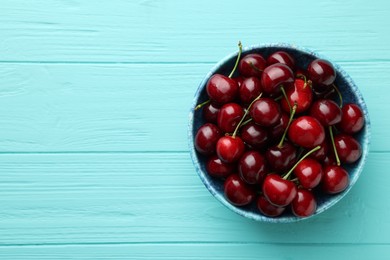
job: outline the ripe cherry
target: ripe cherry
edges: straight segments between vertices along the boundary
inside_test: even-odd
[[[266,173],[266,161],[264,157],[258,152],[254,151],[249,151],[245,153],[244,154],[239,161],[238,166],[238,168],[240,176],[246,183],[251,184],[260,184],[263,180]]]
[[[224,185],[224,193],[227,200],[232,204],[238,206],[243,206],[248,204],[254,199],[255,195],[255,194],[251,188],[242,180],[240,178],[237,174],[232,174],[225,180]]]
[[[322,99],[314,102],[310,110],[310,114],[311,116],[316,118],[323,126],[327,126],[334,125],[340,122],[341,121],[342,113],[340,107],[333,101],[329,99]]]
[[[264,195],[269,202],[274,205],[279,207],[283,207],[289,205],[295,197],[297,193],[297,188],[295,184],[291,181],[283,179],[283,178],[276,174],[270,174],[266,176],[266,177],[263,183],[262,190]]]
[[[345,169],[340,166],[328,166],[324,169],[324,173],[323,177],[322,182],[323,189],[326,193],[333,194],[339,193],[343,191],[348,187],[349,183],[349,177],[348,173]]]
[[[341,121],[338,125],[337,127],[342,131],[348,134],[353,134],[359,132],[363,127],[365,122],[362,110],[355,104],[347,104],[343,106],[342,111],[342,116]]]
[[[302,160],[296,167],[293,172],[298,179],[303,188],[310,189],[311,189],[315,187],[320,183],[323,173],[322,167],[320,163],[319,162],[315,160],[310,158],[305,158],[307,159]]]
[[[206,164],[206,169],[209,175],[213,177],[220,178],[225,178],[235,171],[236,171],[236,165],[234,164],[229,164],[222,161],[215,155],[212,155],[208,160]]]
[[[220,110],[220,107],[217,105],[213,103],[210,102],[204,106],[203,109],[202,114],[203,112],[203,118],[204,118],[206,122],[217,124],[217,117]]]
[[[228,163],[232,163],[236,161],[241,157],[245,150],[245,146],[241,138],[237,136],[233,137],[234,136],[222,136],[218,141],[216,145],[216,151],[219,158],[224,162]]]
[[[290,86],[285,89],[287,98],[288,98],[289,102],[289,104],[285,98],[284,97],[281,101],[281,106],[284,111],[288,113],[290,113],[290,106],[292,106],[295,102],[297,105],[296,113],[298,114],[303,112],[307,110],[310,106],[312,102],[313,96],[312,91],[310,87],[310,82],[305,82],[304,80],[300,79],[295,79],[295,80],[294,84]]]
[[[242,127],[240,133],[241,131],[241,137],[244,142],[249,146],[254,149],[262,149],[267,143],[269,139],[268,137],[268,133],[267,129],[252,122],[250,122]]]
[[[241,106],[236,103],[229,103],[222,106],[218,114],[217,119],[218,125],[221,130],[225,133],[229,133],[233,132],[244,114],[244,111]]]
[[[243,80],[243,81],[239,89],[239,97],[240,99],[243,104],[248,104],[252,102],[261,92],[262,90],[261,83],[259,79],[255,77],[250,77]]]
[[[262,214],[269,217],[276,217],[282,214],[285,210],[285,208],[283,207],[278,207],[272,204],[263,196],[259,196],[258,200],[257,201],[257,207]]]
[[[234,101],[238,94],[239,87],[236,81],[226,76],[219,74],[214,74],[209,80],[206,85],[206,90],[210,100],[221,105]]]
[[[355,162],[361,157],[362,151],[360,144],[352,136],[344,134],[340,134],[336,136],[335,136],[334,140],[337,151],[337,153],[341,162],[348,163],[353,163]]]
[[[322,85],[330,85],[334,82],[336,77],[336,73],[334,68],[332,64],[328,61],[323,59],[314,59],[309,65],[307,70],[310,78],[314,83]]]
[[[263,91],[268,94],[277,94],[281,92],[280,87],[282,85],[286,85],[286,86],[293,83],[294,81],[294,76],[292,70],[286,65],[280,63],[276,63],[276,64],[271,65],[266,68],[265,69],[261,77],[261,82],[263,87]]]
[[[298,217],[306,217],[310,216],[314,214],[317,208],[317,204],[314,196],[310,191],[303,189],[298,189],[296,197],[294,199],[291,204],[291,208],[294,215]]]
[[[277,63],[285,64],[286,65],[292,70],[294,70],[295,65],[295,61],[293,57],[291,55],[284,51],[277,51],[270,55],[267,59],[267,66]]]
[[[292,121],[292,122],[288,130],[288,134],[289,140],[298,145],[305,148],[312,148],[320,144],[324,141],[325,137],[325,132],[323,127],[318,120],[313,117],[309,116],[302,116]]]
[[[250,110],[250,114],[253,119],[254,122],[260,125],[267,127],[271,126],[277,123],[279,120],[282,114],[278,103],[272,99],[270,98],[261,98],[255,102],[252,106]]]
[[[267,161],[270,166],[271,169],[277,172],[283,172],[291,168],[296,161],[297,157],[297,151],[295,147],[290,143],[288,142],[284,142],[281,146],[277,145],[275,145],[267,149],[266,153],[266,157]]]
[[[240,60],[238,70],[239,68],[240,75],[244,76],[245,77],[251,77],[253,76],[260,77],[262,73],[266,66],[266,62],[264,58],[259,54],[250,54],[246,55]]]
[[[207,124],[202,125],[198,130],[195,137],[195,147],[198,152],[205,155],[210,155],[214,153],[216,149],[216,145],[218,141],[221,136],[221,132],[219,128],[213,124],[209,123],[205,123]]]

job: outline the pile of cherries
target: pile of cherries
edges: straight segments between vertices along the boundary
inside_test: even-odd
[[[224,180],[224,193],[227,200],[233,205],[242,206],[255,202],[260,213],[269,217],[278,217],[289,207],[293,214],[299,217],[307,217],[315,213],[317,207],[316,196],[320,194],[336,194],[345,190],[349,184],[349,173],[340,165],[354,163],[362,156],[361,144],[352,136],[364,127],[364,117],[360,108],[355,104],[343,104],[342,95],[335,84],[336,72],[331,63],[323,59],[313,59],[306,69],[296,64],[293,56],[284,51],[277,51],[266,57],[256,53],[248,54],[241,58],[242,46],[239,42],[239,51],[235,65],[229,76],[218,74],[212,75],[205,86],[209,99],[195,108],[196,113],[202,113],[205,123],[197,131],[194,142],[197,151],[207,157],[206,168],[210,176]],[[238,66],[239,76],[233,77]]]

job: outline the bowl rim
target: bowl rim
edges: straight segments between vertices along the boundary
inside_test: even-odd
[[[217,70],[227,62],[238,55],[238,51],[228,54],[214,65],[204,77],[200,83],[196,91],[190,108],[188,128],[188,143],[191,157],[196,171],[202,182],[213,196],[226,207],[238,214],[245,217],[259,222],[278,223],[291,223],[312,218],[320,214],[333,206],[348,194],[360,176],[366,163],[369,151],[371,136],[371,124],[366,103],[359,89],[351,77],[337,64],[325,56],[317,52],[307,48],[293,44],[283,43],[267,43],[252,45],[243,47],[242,54],[255,52],[260,49],[271,48],[283,48],[305,53],[319,58],[328,60],[342,76],[356,95],[359,105],[363,112],[365,120],[365,126],[366,130],[364,139],[361,144],[362,150],[362,154],[354,176],[350,180],[349,186],[343,192],[338,194],[338,199],[327,202],[319,209],[311,216],[302,218],[294,216],[290,216],[278,218],[273,218],[262,215],[259,213],[250,212],[229,203],[222,194],[219,194],[207,178],[208,174],[201,169],[200,165],[194,145],[193,125],[194,123],[194,109],[206,83],[211,76],[216,73]]]

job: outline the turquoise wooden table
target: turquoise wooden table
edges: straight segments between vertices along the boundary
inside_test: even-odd
[[[346,259],[390,259],[390,173],[389,96],[390,76],[390,6],[388,1],[336,0],[310,1],[243,1],[239,3],[203,0],[193,1],[112,0],[107,1],[56,0],[50,1],[2,0],[0,8],[0,259]],[[196,174],[189,155],[187,141],[188,112],[197,86],[211,67],[226,54],[235,51],[238,39],[246,45],[270,42],[288,42],[316,50],[342,66],[354,79],[364,96],[370,112],[373,136],[367,165],[355,187],[340,203],[318,217],[298,223],[281,225],[258,223],[244,218],[228,210],[209,193]]]

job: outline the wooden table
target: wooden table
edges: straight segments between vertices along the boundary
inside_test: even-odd
[[[237,2],[200,0],[196,1],[112,0],[108,1],[55,0],[51,1],[2,0],[0,9],[0,259],[347,259],[385,259],[390,257],[389,127],[390,53],[390,6],[388,1],[336,0],[311,1],[245,1]],[[253,222],[233,213],[212,197],[196,174],[189,155],[187,141],[188,112],[197,86],[209,69],[225,55],[235,51],[238,39],[247,45],[270,42],[288,42],[316,50],[342,66],[354,79],[364,96],[370,112],[373,134],[369,158],[365,169],[355,187],[340,203],[318,217],[295,224],[278,225]]]

